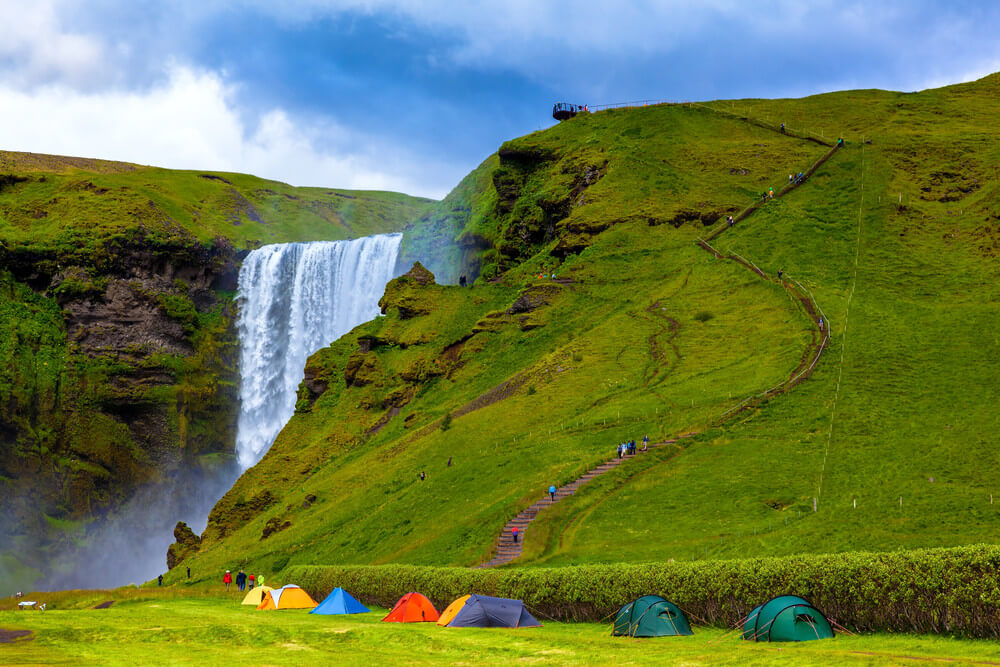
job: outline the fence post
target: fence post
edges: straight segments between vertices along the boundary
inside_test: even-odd
[[[817,510],[817,499],[815,496],[813,499],[813,511],[816,512]]]

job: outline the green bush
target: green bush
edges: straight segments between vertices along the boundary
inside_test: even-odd
[[[419,590],[440,608],[468,592],[522,599],[531,610],[558,620],[601,621],[623,604],[643,594],[656,593],[672,600],[699,622],[733,627],[757,605],[779,594],[794,594],[804,597],[838,623],[856,631],[944,633],[975,637],[1000,637],[1000,546],[981,545],[955,548],[879,553],[857,553],[738,560],[512,569],[443,568],[397,565],[375,566],[293,566],[282,577],[301,586],[314,596],[324,596],[339,585],[366,603],[389,607],[406,592]]]

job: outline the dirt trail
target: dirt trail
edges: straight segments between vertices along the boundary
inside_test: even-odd
[[[29,630],[16,630],[0,628],[0,644],[8,644],[20,641],[30,641],[34,639],[33,631]]]
[[[821,310],[812,297],[794,282],[783,277],[780,281],[783,287],[790,292],[814,324],[813,337],[800,362],[784,381],[762,393],[749,397],[713,421],[711,425],[716,426],[749,409],[757,407],[771,398],[788,391],[811,375],[829,341],[829,322],[819,323]],[[572,495],[584,484],[639,454],[607,460],[574,480],[557,488],[553,498],[548,495],[519,512],[502,527],[492,558],[479,566],[488,568],[509,563],[522,555],[525,533],[539,512],[564,498]],[[697,245],[716,257],[737,263],[766,280],[771,280],[767,274],[747,259],[734,254],[723,257],[708,242],[733,227],[724,220],[708,236],[708,240],[698,240]],[[835,145],[809,168],[801,181],[789,184],[774,195],[776,199],[784,196],[798,188],[839,149],[840,145]],[[736,224],[767,203],[762,200],[749,206],[733,219]],[[677,438],[649,444],[650,448],[676,443]],[[518,542],[514,541],[512,530],[518,528]],[[685,433],[682,437],[689,437],[695,433]]]

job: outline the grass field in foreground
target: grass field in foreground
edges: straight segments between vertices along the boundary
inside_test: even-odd
[[[902,664],[914,662],[1000,662],[1000,642],[902,635],[839,636],[832,640],[799,644],[752,644],[719,629],[697,627],[693,637],[646,639],[611,638],[608,624],[543,622],[544,627],[528,629],[449,629],[430,624],[380,624],[384,609],[354,616],[313,616],[302,610],[263,612],[239,605],[235,592],[230,598],[171,599],[159,598],[118,602],[104,610],[50,610],[43,612],[0,611],[0,629],[32,629],[35,638],[0,645],[0,659],[5,663],[183,664],[188,663],[264,664],[295,664],[335,659],[345,664],[399,661],[410,663],[497,663],[501,661],[528,661],[541,664],[648,664],[652,660],[689,664]]]

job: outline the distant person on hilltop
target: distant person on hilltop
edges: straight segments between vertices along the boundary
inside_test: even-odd
[[[426,477],[426,475],[424,471],[420,471],[419,476],[421,481],[425,481]]]
[[[191,570],[189,566],[187,566],[186,569],[187,578],[190,579],[191,575]]]
[[[159,575],[158,576],[158,586],[162,587],[163,577],[163,575],[161,574]]]
[[[228,593],[230,585],[232,582],[232,577],[230,571],[227,569],[222,580],[225,585],[226,590]]]

